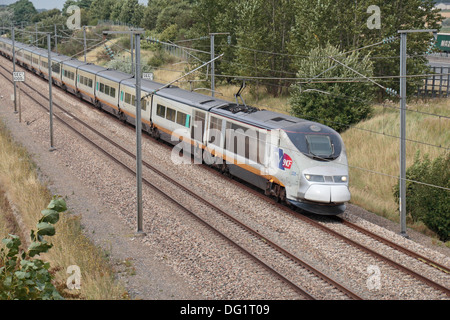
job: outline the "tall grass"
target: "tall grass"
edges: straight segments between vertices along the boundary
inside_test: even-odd
[[[392,191],[394,185],[398,184],[399,168],[399,157],[400,143],[399,136],[400,124],[398,105],[390,103],[385,105],[377,105],[374,109],[374,115],[369,119],[360,123],[355,127],[348,130],[342,134],[347,150],[350,169],[350,187],[352,195],[352,202],[368,210],[395,221],[399,221],[398,204],[394,199]],[[406,167],[412,165],[416,152],[429,155],[432,160],[446,150],[438,146],[450,148],[450,120],[440,117],[423,113],[436,114],[450,116],[450,106],[448,100],[435,100],[428,102],[419,101],[410,104],[406,119]]]
[[[100,249],[94,246],[82,233],[80,223],[80,218],[69,213],[64,213],[59,222],[55,225],[56,235],[48,240],[53,243],[54,247],[42,257],[45,261],[49,261],[55,274],[56,285],[64,296],[81,299],[120,299],[127,296],[122,286],[114,280],[114,274]],[[51,199],[51,195],[46,187],[41,184],[37,176],[36,167],[25,149],[15,143],[1,121],[0,123],[0,181],[3,189],[8,191],[9,197],[20,213],[23,220],[23,227],[26,231],[24,236],[29,238],[29,230],[34,229],[43,209],[45,209]],[[66,281],[69,276],[66,272],[69,265],[79,265],[81,272],[81,287],[79,291],[74,290],[70,291],[66,290]],[[0,210],[1,217],[0,222],[0,228],[5,229],[4,214]],[[0,234],[5,233],[4,229]]]

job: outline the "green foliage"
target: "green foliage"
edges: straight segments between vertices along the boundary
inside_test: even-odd
[[[406,206],[407,212],[414,221],[422,221],[428,228],[436,233],[442,241],[446,241],[450,240],[450,191],[410,181],[406,181]],[[414,164],[406,170],[406,178],[410,180],[419,181],[428,184],[440,186],[446,188],[450,188],[450,153],[442,155],[432,161],[425,155],[421,161],[420,157],[420,153],[416,152]],[[399,186],[394,186],[394,196],[399,200]]]
[[[37,225],[37,231],[31,230],[31,243],[27,251],[21,252],[21,242],[19,237],[15,235],[10,235],[2,241],[6,248],[2,248],[0,252],[0,299],[5,300],[36,300],[40,299],[45,300],[58,300],[63,299],[52,283],[52,276],[49,270],[50,264],[34,257],[46,252],[53,246],[45,240],[44,236],[51,236],[55,235],[55,229],[53,225],[57,223],[59,219],[59,214],[67,210],[64,199],[54,197],[46,209],[42,211],[42,216]]]
[[[14,21],[19,24],[23,21],[31,21],[33,17],[33,16],[37,14],[37,12],[32,2],[28,0],[20,0],[16,2],[9,5],[8,8],[13,10],[14,16]]]
[[[418,29],[440,29],[439,23],[442,19],[434,7],[434,0],[404,0],[382,1],[362,0],[358,1],[342,0],[327,0],[321,1],[295,0],[293,9],[296,13],[291,35],[290,52],[296,55],[307,55],[311,49],[320,46],[325,46],[328,42],[342,51],[346,51],[376,43],[385,38],[398,35],[397,30]],[[399,40],[391,43],[377,46],[363,52],[370,55],[374,57],[374,76],[399,76]],[[408,74],[416,74],[427,73],[427,59],[423,55],[427,52],[432,35],[431,33],[419,33],[408,35],[407,53],[410,57],[407,62]],[[376,5],[380,7],[381,29],[368,29],[367,20],[372,15],[366,11],[370,5]],[[394,89],[399,92],[399,83],[398,79],[379,80],[383,86]],[[408,94],[412,93],[423,80],[411,78],[408,82]],[[378,89],[381,97],[383,93],[382,89]]]
[[[352,83],[346,82],[336,82],[334,83],[308,83],[293,86],[290,102],[291,108],[291,112],[296,116],[310,120],[323,123],[331,127],[340,132],[344,131],[351,125],[357,123],[368,116],[371,110],[370,103],[373,97],[374,90],[373,85],[367,82]],[[356,74],[349,69],[326,57],[332,56],[342,63],[368,77],[372,76],[372,64],[367,57],[360,57],[359,53],[355,52],[349,55],[345,55],[333,46],[328,44],[325,48],[321,49],[320,47],[315,48],[310,51],[307,58],[300,61],[299,60],[297,78],[312,78],[318,76],[328,78],[353,78]]]
[[[113,59],[106,64],[106,67],[109,68],[131,74],[134,74],[134,71],[132,69],[131,59],[130,56],[122,57],[116,55]],[[150,65],[146,65],[141,63],[141,74],[144,73],[151,72],[154,70],[153,69]]]

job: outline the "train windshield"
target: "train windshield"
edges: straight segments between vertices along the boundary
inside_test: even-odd
[[[328,127],[316,124],[312,125],[310,123],[300,123],[283,129],[297,149],[305,155],[316,160],[323,161],[327,161],[336,159],[340,156],[342,148],[342,142],[338,133]]]
[[[330,158],[333,154],[334,153],[333,148],[330,137],[329,136],[317,135],[305,135],[308,149],[309,149],[309,153],[314,156],[322,158]]]

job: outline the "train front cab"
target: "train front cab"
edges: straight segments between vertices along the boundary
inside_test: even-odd
[[[292,204],[305,210],[316,214],[331,215],[339,214],[345,211],[345,202],[350,201],[350,192],[348,186],[348,163],[344,144],[339,134],[330,128],[317,123],[305,121],[293,125],[280,131],[284,143],[280,148],[284,154],[280,159],[280,166],[287,166],[286,160],[291,161],[289,169],[284,168],[290,180],[286,187],[288,201]],[[295,182],[292,177],[296,177]]]

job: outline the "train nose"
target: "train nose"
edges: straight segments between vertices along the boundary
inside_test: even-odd
[[[316,202],[327,203],[341,203],[346,202],[350,200],[350,193],[348,187],[345,185],[341,185],[333,186],[335,185],[330,185],[312,184],[307,190],[304,197],[307,200]]]

